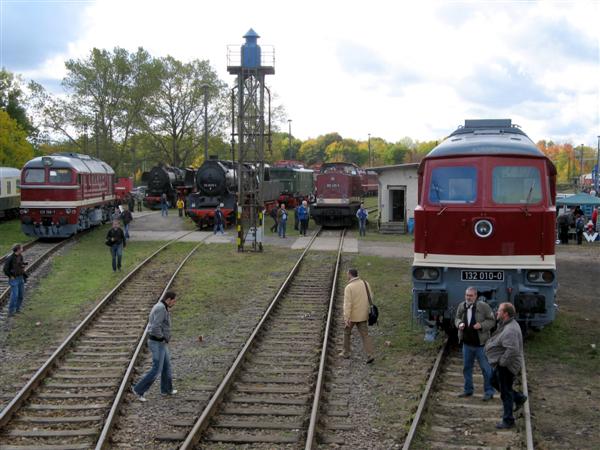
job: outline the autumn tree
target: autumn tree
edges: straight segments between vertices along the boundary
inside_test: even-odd
[[[9,114],[4,110],[0,110],[0,166],[16,167],[20,169],[26,162],[32,158],[34,154],[33,147],[27,140],[27,133],[19,124],[15,119],[11,118]]]

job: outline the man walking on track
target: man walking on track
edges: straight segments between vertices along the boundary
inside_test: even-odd
[[[343,351],[338,355],[344,358],[349,358],[351,353],[351,338],[352,328],[356,326],[361,336],[364,350],[367,356],[366,363],[370,364],[374,362],[374,353],[373,344],[371,338],[368,334],[369,299],[369,293],[372,298],[372,292],[368,283],[358,277],[358,273],[357,269],[350,268],[347,273],[348,279],[349,280],[344,292],[344,332]]]
[[[492,370],[485,355],[484,345],[490,336],[490,331],[496,323],[492,309],[487,303],[477,300],[477,288],[468,286],[465,293],[465,301],[458,306],[455,318],[455,324],[458,329],[458,340],[463,343],[462,349],[463,357],[464,390],[458,397],[468,397],[473,395],[473,368],[475,359],[477,359],[484,379],[484,392],[483,401],[488,401],[493,398],[494,390],[491,383],[492,375]]]
[[[113,226],[108,232],[106,237],[107,243],[110,247],[112,259],[112,264],[113,272],[116,272],[117,270],[121,271],[122,257],[123,253],[123,249],[126,245],[126,240],[125,235],[123,231],[120,227],[120,223],[119,220],[113,220]]]
[[[160,390],[162,395],[173,395],[177,393],[173,386],[170,358],[168,344],[171,337],[171,315],[170,311],[176,302],[176,293],[172,291],[168,291],[162,299],[154,305],[150,313],[148,324],[146,329],[148,337],[148,346],[152,354],[152,367],[142,378],[139,382],[132,387],[132,391],[142,403],[148,400],[143,396],[152,385],[156,378],[160,375]]]
[[[496,428],[501,429],[513,428],[515,420],[513,414],[513,403],[516,411],[527,401],[527,397],[520,392],[513,390],[513,382],[520,371],[523,354],[523,343],[521,329],[515,318],[515,307],[510,303],[503,303],[498,307],[497,316],[500,325],[485,345],[486,354],[490,363],[494,369],[492,383],[500,392],[503,405],[503,414],[502,421],[496,424]]]

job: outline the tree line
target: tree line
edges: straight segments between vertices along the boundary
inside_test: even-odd
[[[177,166],[198,166],[203,162],[205,118],[204,109],[206,100],[209,154],[231,160],[231,92],[226,82],[220,79],[208,60],[180,61],[171,56],[154,57],[141,47],[133,52],[117,47],[111,50],[93,48],[86,57],[65,61],[66,75],[62,81],[63,94],[52,94],[36,81],[25,82],[5,69],[0,70],[0,165],[19,168],[32,157],[55,152],[78,152],[95,156],[109,163],[119,175],[128,176],[148,169],[159,162]],[[265,156],[268,163],[284,159],[301,161],[308,165],[324,162],[353,162],[364,167],[419,162],[439,141],[419,141],[406,137],[397,142],[389,142],[377,136],[363,141],[346,138],[335,132],[304,140],[298,139],[281,130],[287,119],[284,107],[274,97],[272,109],[272,132]],[[581,172],[580,147],[574,149],[573,145],[541,141],[537,145],[557,166],[559,181],[568,182]],[[583,167],[588,173],[594,165],[592,161],[595,149],[583,146]]]

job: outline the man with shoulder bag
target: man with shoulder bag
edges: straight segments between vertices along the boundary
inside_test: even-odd
[[[363,347],[367,356],[366,363],[371,364],[375,361],[373,344],[371,338],[368,333],[368,323],[372,292],[369,284],[365,281],[359,278],[357,269],[352,268],[347,271],[348,280],[349,280],[344,292],[344,332],[343,351],[338,355],[344,358],[349,358],[351,353],[351,338],[352,328],[356,326],[362,339]]]

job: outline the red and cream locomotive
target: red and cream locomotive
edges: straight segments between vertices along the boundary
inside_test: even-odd
[[[417,318],[451,329],[456,308],[463,301],[466,287],[477,287],[479,297],[495,309],[502,302],[514,303],[520,322],[528,326],[541,327],[553,321],[555,316],[556,267],[555,260],[555,218],[556,170],[553,164],[511,120],[466,120],[464,127],[460,127],[425,157],[419,167],[418,205],[415,211],[415,238],[412,274],[413,284],[413,310]]]
[[[363,192],[361,177],[357,166],[352,163],[335,162],[337,163],[326,163],[322,165],[316,180],[316,202],[311,208],[311,215],[317,224],[328,226],[351,226],[356,220],[356,213],[359,208]]]
[[[21,205],[20,214],[23,231],[27,236],[60,238],[70,236],[76,233],[109,220],[115,200],[115,175],[113,169],[106,163],[90,156],[73,153],[58,153],[35,158],[26,163],[21,172]]]

